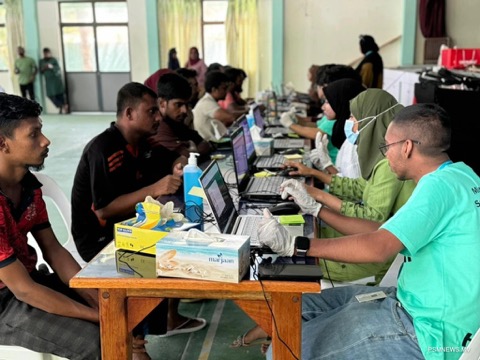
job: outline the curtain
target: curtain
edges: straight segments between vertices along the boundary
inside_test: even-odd
[[[445,0],[420,0],[419,7],[419,16],[421,32],[425,38],[438,37],[446,37],[445,18]]]
[[[6,15],[5,24],[7,39],[7,43],[9,51],[8,64],[14,93],[19,93],[18,77],[14,71],[14,65],[17,55],[17,46],[25,46],[25,43],[22,1],[14,0],[5,0],[5,5]]]
[[[254,97],[259,85],[259,81],[258,66],[259,62],[258,55],[258,21],[257,4],[256,0],[228,0],[228,6],[226,24],[226,33],[227,61],[229,65],[243,69],[248,75],[244,89],[247,94],[243,97]]]
[[[158,16],[160,44],[161,68],[168,68],[168,51],[172,48],[176,48],[180,66],[183,68],[188,59],[189,48],[195,45],[198,49],[202,58],[202,36],[201,9],[202,7],[201,0],[158,0]]]

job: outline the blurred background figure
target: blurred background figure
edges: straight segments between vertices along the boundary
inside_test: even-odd
[[[180,68],[179,61],[177,57],[177,53],[175,48],[173,48],[169,50],[168,63],[168,69],[174,71]]]
[[[189,51],[189,58],[185,65],[186,68],[194,70],[197,72],[197,79],[199,87],[203,91],[205,84],[205,78],[207,70],[207,67],[205,63],[199,56],[198,47],[191,47]]]
[[[37,67],[35,62],[32,58],[25,56],[25,49],[20,46],[16,49],[19,56],[15,62],[15,72],[18,76],[18,82],[20,86],[22,97],[26,98],[28,91],[28,96],[30,100],[35,100],[34,89],[34,83],[37,71]]]
[[[43,57],[39,63],[39,68],[45,79],[46,92],[47,96],[58,109],[60,114],[65,113],[65,114],[69,113],[69,107],[65,100],[65,91],[59,64],[58,63],[57,59],[53,57],[49,48],[43,48]]]
[[[383,62],[381,57],[378,52],[379,48],[372,36],[368,35],[360,35],[360,49],[364,57],[356,69],[362,79],[362,83],[368,88],[383,88]]]

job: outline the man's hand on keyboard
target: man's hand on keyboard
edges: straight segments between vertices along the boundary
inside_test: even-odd
[[[301,209],[302,213],[311,215],[317,217],[322,207],[322,203],[317,203],[307,192],[303,184],[294,179],[290,179],[283,182],[280,187],[282,199],[292,198],[295,202]]]
[[[257,231],[260,244],[269,247],[277,254],[281,256],[286,256],[290,257],[294,255],[294,238],[288,233],[287,229],[280,224],[272,215],[268,209],[263,209],[264,216],[260,223]]]

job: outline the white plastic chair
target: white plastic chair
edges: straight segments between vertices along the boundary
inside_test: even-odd
[[[397,255],[379,284],[380,287],[386,287],[397,286],[397,281],[399,272],[402,265],[404,261],[404,256],[401,254],[397,254]]]
[[[39,173],[34,174],[43,185],[42,190],[44,197],[50,198],[56,207],[62,219],[67,230],[68,238],[63,246],[68,250],[82,267],[87,263],[82,260],[75,246],[71,232],[71,208],[70,201],[56,182],[47,175]],[[67,359],[50,354],[45,354],[32,351],[23,347],[0,345],[0,360],[16,360],[20,359],[25,360],[58,360]],[[45,263],[40,249],[37,243],[31,234],[27,237],[29,238],[28,243],[35,248],[38,255],[38,264]],[[52,269],[47,265],[50,271]]]
[[[460,360],[479,360],[480,358],[480,329],[479,328],[468,345],[459,359]]]

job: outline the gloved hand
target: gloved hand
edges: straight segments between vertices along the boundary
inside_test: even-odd
[[[289,234],[286,228],[281,225],[272,215],[268,209],[264,209],[264,216],[260,223],[257,231],[260,244],[269,247],[277,254],[281,256],[286,256],[290,257],[293,256],[295,248],[294,237]]]
[[[280,119],[280,123],[287,129],[294,124],[298,122],[297,121],[295,113],[295,109],[291,109],[287,112],[285,112],[281,114]]]
[[[303,184],[294,179],[290,179],[283,182],[280,187],[281,191],[281,195],[282,199],[286,199],[291,196],[294,200],[294,201],[301,209],[302,213],[312,215],[317,218],[319,212],[322,208],[322,204],[315,201],[307,192]]]
[[[321,170],[325,170],[328,166],[334,166],[329,155],[327,147],[329,142],[328,139],[327,134],[323,134],[319,131],[316,136],[315,142],[316,148],[310,151],[310,159],[312,163],[316,167]]]

